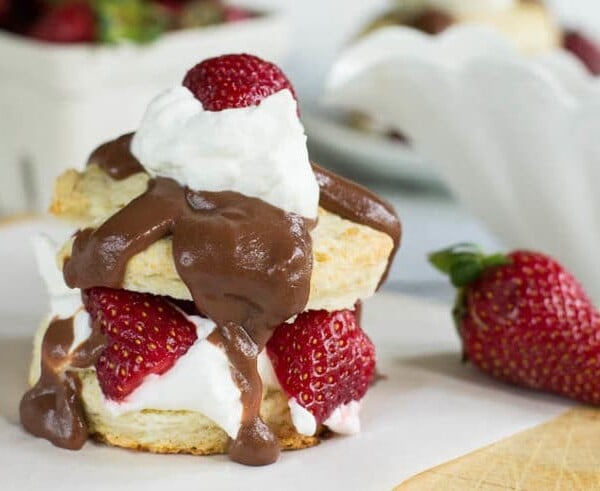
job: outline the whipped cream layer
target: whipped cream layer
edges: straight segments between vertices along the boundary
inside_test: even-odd
[[[184,314],[196,327],[198,338],[185,355],[181,356],[168,371],[161,375],[152,374],[146,377],[141,385],[122,401],[115,401],[103,397],[102,402],[106,410],[114,416],[147,409],[158,410],[183,410],[200,412],[211,419],[234,439],[240,428],[243,409],[240,390],[232,378],[231,365],[224,351],[206,339],[217,326],[212,320]],[[76,351],[92,335],[91,318],[83,305],[80,289],[72,289],[67,286],[56,262],[57,246],[48,237],[40,236],[33,240],[39,270],[49,292],[51,308],[49,320],[56,318],[65,319],[73,317],[74,338],[69,353]],[[334,432],[342,434],[353,434],[360,430],[359,413],[361,403],[353,401],[349,404],[338,407],[324,423]],[[299,405],[293,397],[288,402],[293,423],[298,433],[309,436],[315,435],[318,427],[317,421],[311,413]],[[258,356],[258,369],[264,387],[282,390],[268,356],[264,351]]]
[[[319,197],[319,187],[310,165],[304,129],[297,116],[297,104],[290,91],[286,89],[269,96],[256,106],[212,112],[204,110],[203,106],[187,88],[179,86],[166,91],[151,102],[131,145],[132,152],[152,177],[168,177],[194,190],[211,192],[232,191],[260,199],[283,210],[313,219],[317,217]]]
[[[517,4],[519,0],[398,0],[398,8],[407,11],[417,11],[431,8],[441,10],[456,16],[487,15],[502,12],[514,8]]]

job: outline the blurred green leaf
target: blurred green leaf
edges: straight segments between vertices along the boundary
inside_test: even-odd
[[[167,20],[158,15],[156,10],[151,3],[140,0],[97,0],[95,6],[100,22],[99,30],[101,42],[112,44],[116,44],[127,41],[142,43],[151,42],[167,30],[168,24]]]

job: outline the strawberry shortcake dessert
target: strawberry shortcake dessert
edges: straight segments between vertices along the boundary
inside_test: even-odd
[[[400,243],[400,224],[392,206],[364,188],[310,162],[293,87],[279,68],[252,55],[224,55],[203,61],[189,71],[180,85],[167,90],[151,102],[136,132],[116,138],[94,150],[84,171],[69,170],[58,178],[51,210],[56,216],[76,222],[77,232],[62,246],[42,237],[35,242],[40,268],[50,293],[50,312],[36,336],[29,389],[20,403],[21,422],[28,432],[67,449],[80,449],[90,437],[111,445],[160,453],[227,454],[235,461],[252,466],[274,463],[282,450],[313,447],[326,432],[349,434],[360,431],[359,412],[375,376],[376,353],[373,344],[361,327],[360,303],[381,286]]]

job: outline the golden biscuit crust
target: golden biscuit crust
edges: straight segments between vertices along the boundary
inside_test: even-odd
[[[392,239],[387,235],[369,227],[357,224],[320,209],[318,226],[312,232],[314,258],[310,295],[307,310],[338,310],[352,307],[358,299],[369,297],[374,293],[385,270],[393,247]],[[148,175],[138,174],[121,181],[115,181],[93,164],[83,172],[68,171],[58,179],[51,211],[58,216],[76,220],[89,226],[97,226],[147,189]],[[177,274],[172,256],[172,242],[169,237],[157,242],[130,260],[127,267],[123,288],[134,291],[144,292],[186,300],[191,300],[190,292]],[[59,267],[70,256],[72,243],[70,239],[59,252]]]

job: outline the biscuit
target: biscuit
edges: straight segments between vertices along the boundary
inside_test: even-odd
[[[318,225],[311,234],[313,241],[313,267],[309,300],[306,310],[338,310],[353,307],[357,300],[369,297],[374,293],[386,268],[393,246],[393,240],[386,234],[341,218],[320,208]],[[51,211],[58,216],[71,219],[87,225],[96,226],[104,221],[145,190],[149,176],[138,173],[122,181],[115,181],[93,164],[84,172],[68,171],[57,180]],[[172,242],[170,238],[164,238],[129,260],[122,288],[129,290],[167,296],[184,300],[191,300],[190,292],[177,273],[172,256]],[[70,255],[73,238],[64,245],[59,254],[59,268]]]

